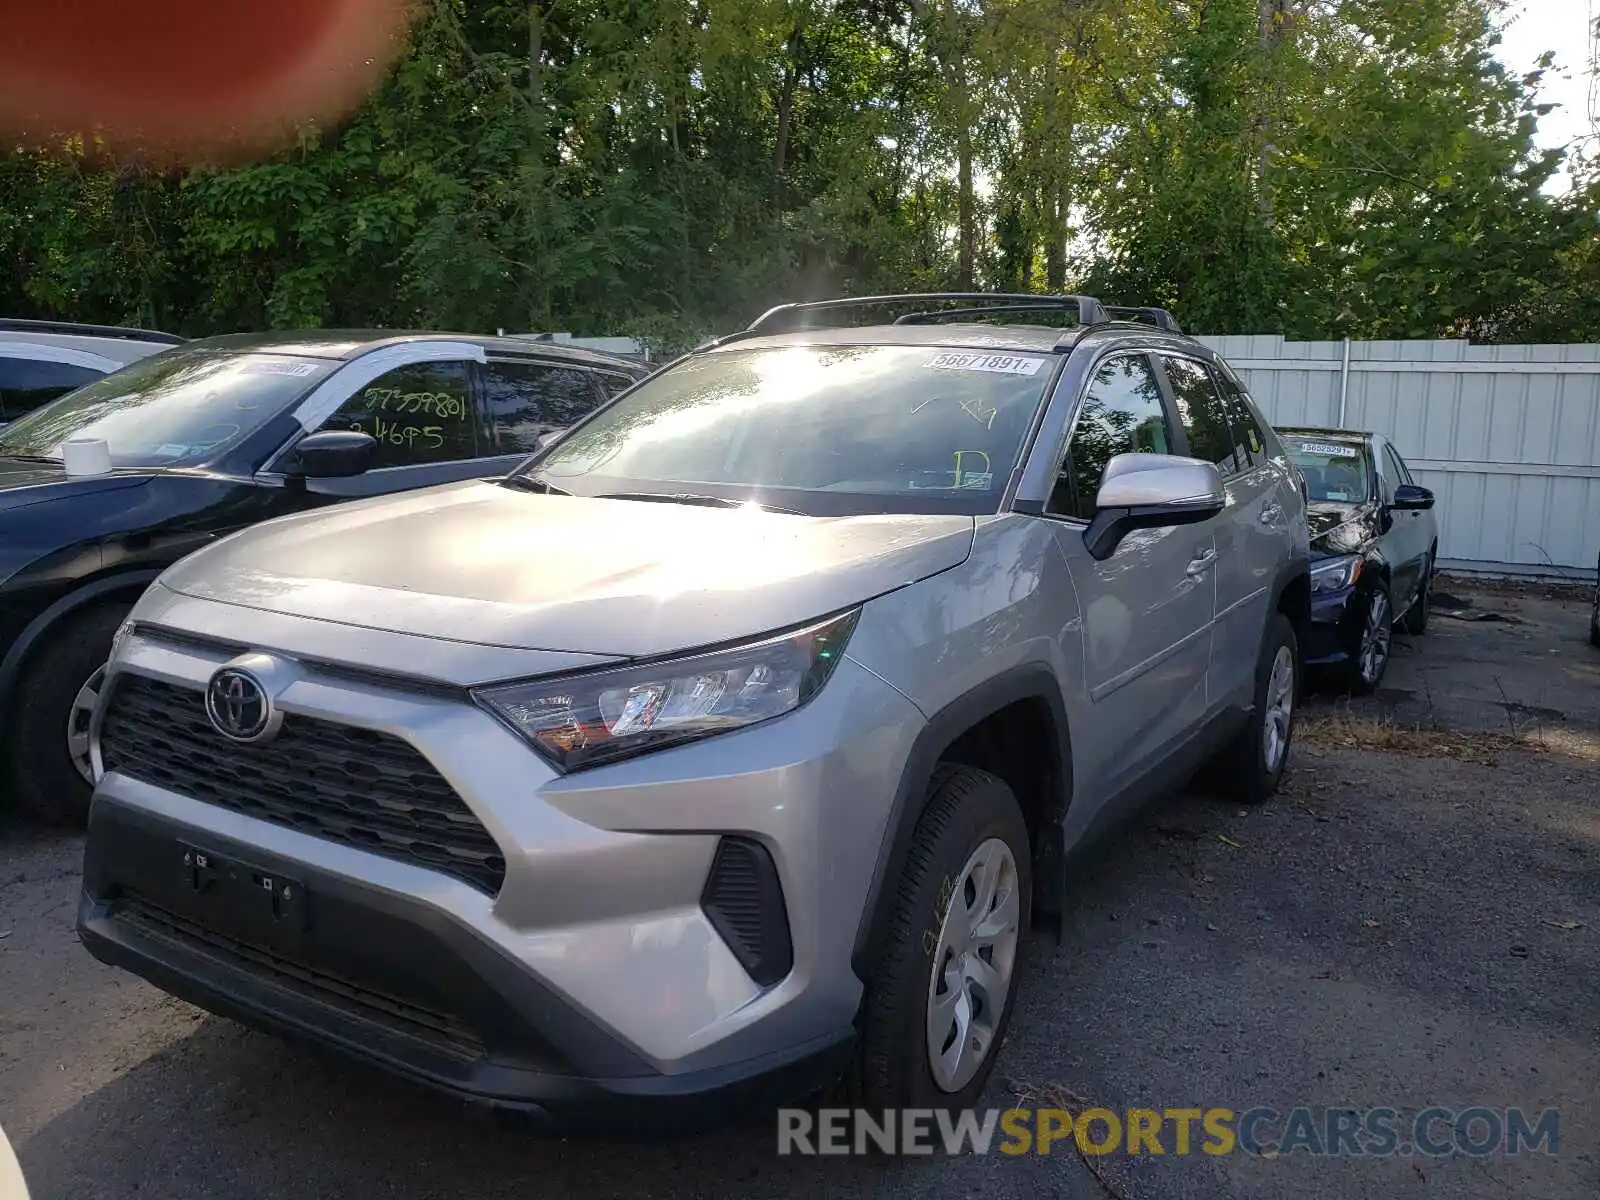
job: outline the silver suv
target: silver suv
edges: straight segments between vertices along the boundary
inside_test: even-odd
[[[612,1119],[690,1123],[815,1091],[848,1073],[864,1105],[956,1108],[976,1100],[1003,1040],[1032,921],[1069,903],[1067,856],[1146,801],[1170,793],[1206,762],[1238,800],[1263,801],[1284,772],[1298,691],[1297,630],[1309,616],[1307,528],[1299,479],[1229,368],[1157,309],[1120,321],[1091,298],[933,295],[784,306],[638,383],[499,482],[465,482],[272,521],[226,538],[164,572],[119,632],[92,732],[96,774],[79,929],[89,950],[213,1011],[311,1039],[450,1091],[571,1123]],[[817,327],[867,305],[908,310],[890,325]]]
[[[183,343],[185,339],[171,334],[133,328],[64,322],[0,318],[0,428],[54,399],[116,371],[129,364]]]

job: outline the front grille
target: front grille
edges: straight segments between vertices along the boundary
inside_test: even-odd
[[[278,736],[263,745],[239,745],[219,735],[210,724],[201,692],[133,674],[119,677],[102,724],[100,746],[105,769],[259,819],[455,877],[493,895],[503,885],[506,863],[491,835],[441,775],[415,748],[393,735],[286,713]]]
[[[113,916],[144,935],[223,959],[234,968],[269,979],[279,985],[431,1044],[466,1060],[478,1060],[486,1054],[483,1042],[458,1016],[429,1009],[316,968],[277,951],[211,930],[126,889],[116,902]]]

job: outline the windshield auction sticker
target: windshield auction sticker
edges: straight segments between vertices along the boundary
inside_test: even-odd
[[[923,365],[927,368],[949,370],[972,371],[1029,376],[1035,375],[1046,360],[1042,358],[1002,354],[990,354],[955,352],[945,352],[934,356]]]
[[[1360,452],[1356,447],[1329,443],[1309,442],[1296,442],[1292,444],[1299,453],[1337,458],[1360,458]]]
[[[269,374],[296,377],[305,377],[311,375],[317,368],[317,364],[269,359],[257,359],[245,363],[241,368],[241,373],[250,374]]]

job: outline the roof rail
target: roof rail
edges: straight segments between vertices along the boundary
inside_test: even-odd
[[[173,334],[131,327],[103,325],[73,322],[0,317],[0,331],[120,338],[175,345],[184,344],[188,339]]]
[[[738,336],[746,336],[804,328],[803,318],[812,313],[854,307],[878,307],[896,305],[959,302],[976,302],[983,307],[953,311],[970,315],[983,312],[1030,311],[1071,311],[1082,326],[1104,323],[1111,318],[1097,299],[1088,296],[966,292],[879,295],[783,304],[767,310]],[[931,323],[945,315],[943,310],[908,314],[894,323]]]
[[[1141,320],[1152,324],[1159,328],[1175,333],[1183,332],[1177,321],[1167,309],[1156,307],[1107,306],[1106,311],[1113,317],[1125,317],[1136,321]]]

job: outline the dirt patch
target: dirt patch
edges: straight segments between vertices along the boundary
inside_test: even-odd
[[[1450,759],[1497,767],[1506,755],[1520,753],[1542,754],[1552,753],[1589,764],[1600,763],[1600,735],[1577,729],[1561,729],[1536,726],[1514,733],[1427,727],[1419,723],[1408,723],[1384,712],[1314,711],[1303,712],[1296,729],[1297,743],[1305,747],[1386,752],[1412,758]],[[1559,719],[1561,714],[1539,710],[1543,714]]]
[[[1592,579],[1571,581],[1547,580],[1496,579],[1439,572],[1435,578],[1434,590],[1436,595],[1442,592],[1453,598],[1464,596],[1488,596],[1511,599],[1535,598],[1559,601],[1591,598],[1595,584]]]
[[[1335,713],[1304,713],[1296,731],[1299,744],[1327,749],[1337,748],[1392,753],[1414,758],[1447,758],[1496,767],[1504,754],[1520,750],[1543,750],[1541,746],[1526,737],[1497,733],[1434,729],[1403,723],[1381,714]]]

